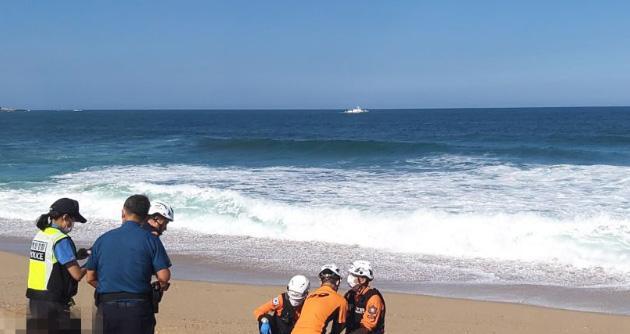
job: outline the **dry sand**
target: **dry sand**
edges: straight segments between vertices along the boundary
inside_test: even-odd
[[[508,333],[512,334],[525,333],[619,333],[630,332],[630,317],[560,310],[522,305],[385,293],[388,308],[386,329],[388,334],[419,333]],[[175,280],[165,296],[157,318],[157,333],[256,333],[252,310],[257,306],[282,291],[282,287],[219,284]],[[10,329],[16,326],[23,327],[27,300],[24,296],[27,270],[27,258],[0,251],[0,287],[0,329]],[[77,300],[86,327],[90,322],[93,305],[93,289],[82,281]]]

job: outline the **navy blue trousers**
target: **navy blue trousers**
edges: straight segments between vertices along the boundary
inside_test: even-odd
[[[136,300],[129,300],[125,301],[121,301],[101,302],[98,307],[97,316],[95,317],[94,330],[95,333],[111,334],[153,334],[155,329],[156,321],[154,316],[152,303],[148,301]]]

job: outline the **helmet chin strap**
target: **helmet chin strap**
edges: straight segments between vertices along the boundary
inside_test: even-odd
[[[360,284],[360,283],[356,285],[351,289],[358,292],[361,292],[363,289],[367,287],[367,285],[365,284]]]
[[[365,282],[361,283],[359,280],[358,283],[352,289],[358,292],[361,292],[367,288],[368,288],[369,284],[370,281],[366,279]],[[359,277],[358,279],[360,279]]]

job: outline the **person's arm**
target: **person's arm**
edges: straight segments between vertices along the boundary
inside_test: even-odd
[[[348,309],[348,305],[345,299],[344,299],[340,306],[336,309],[335,313],[333,313],[333,322],[331,330],[331,334],[340,334],[345,328],[346,316]]]
[[[53,249],[54,255],[59,264],[63,266],[68,272],[72,278],[78,282],[82,279],[85,274],[85,270],[84,270],[78,265],[77,258],[75,251],[74,245],[70,238],[65,238],[60,240],[55,244]]]
[[[265,303],[254,310],[254,316],[257,320],[260,334],[271,334],[271,327],[270,323],[271,321],[270,312],[281,312],[283,305],[283,298],[282,294],[277,297]]]
[[[158,271],[156,274],[157,279],[160,285],[162,291],[166,291],[170,285],[171,274],[170,269],[166,268]]]
[[[82,268],[79,266],[77,260],[66,263],[64,266],[67,269],[72,278],[78,282],[79,281],[84,277],[86,273],[86,269]]]
[[[97,240],[91,248],[91,254],[88,259],[84,266],[87,270],[86,275],[86,280],[88,284],[97,289],[98,283],[97,267],[98,265],[98,258],[99,240],[101,239],[97,239]]]
[[[340,323],[339,318],[339,314],[341,313],[340,308],[337,308],[334,313],[333,313],[329,319],[329,321],[332,321],[331,332],[329,333],[334,334],[338,334],[342,332],[345,328],[345,321]]]
[[[259,321],[260,321],[263,316],[265,316],[279,308],[282,307],[282,301],[283,303],[282,295],[272,299],[256,308],[253,313],[255,318]]]
[[[167,254],[161,241],[158,237],[151,235],[151,241],[153,244],[153,254],[152,263],[155,274],[160,285],[162,291],[166,291],[170,285],[169,282],[171,278],[171,273],[169,268],[171,267],[171,262]]]
[[[99,287],[98,286],[98,279],[97,272],[93,270],[87,270],[87,274],[86,272],[87,277],[86,279],[88,284],[89,284],[95,288]]]
[[[381,298],[377,295],[372,295],[366,304],[365,311],[361,320],[361,329],[365,329],[365,332],[355,331],[352,332],[352,334],[363,334],[375,329],[382,315],[382,311],[384,307],[384,303]]]
[[[345,323],[339,323],[337,319],[334,319],[331,328],[331,334],[340,334],[345,328]]]

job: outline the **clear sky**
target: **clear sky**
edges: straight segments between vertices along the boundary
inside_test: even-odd
[[[369,108],[387,108],[630,105],[630,1],[235,1],[0,1],[0,105],[37,109],[62,108],[341,108],[359,105]]]

